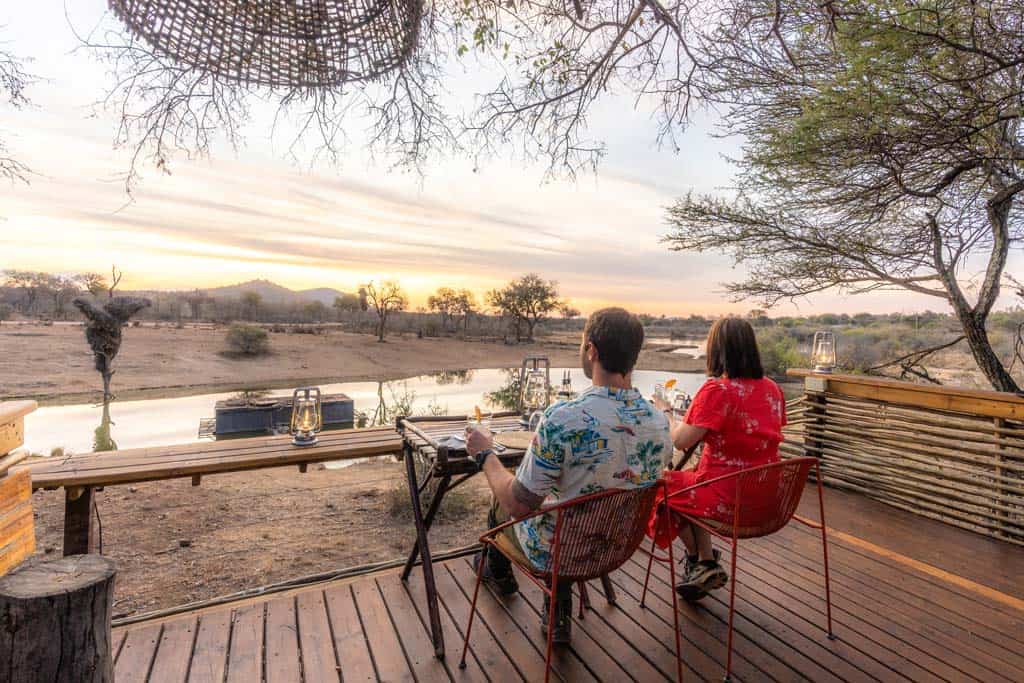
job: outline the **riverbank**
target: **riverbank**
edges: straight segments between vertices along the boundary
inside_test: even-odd
[[[384,381],[444,370],[517,367],[525,355],[547,355],[558,368],[578,366],[578,340],[570,335],[547,338],[532,344],[509,345],[500,341],[447,338],[418,338],[414,336],[389,336],[385,343],[378,343],[373,335],[347,333],[333,328],[322,334],[270,333],[270,354],[257,357],[239,357],[226,354],[225,328],[128,327],[124,332],[124,342],[115,363],[114,390],[120,399],[138,399],[257,388],[284,388],[304,383],[322,384],[349,381]],[[0,326],[0,399],[31,398],[48,405],[94,401],[100,399],[100,380],[81,327],[69,325],[37,326]],[[643,351],[637,368],[681,372],[702,370],[705,363],[682,354],[664,353],[651,346]]]

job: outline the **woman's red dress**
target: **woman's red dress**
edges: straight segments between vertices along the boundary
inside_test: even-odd
[[[769,379],[741,379],[709,378],[696,394],[683,420],[688,424],[708,429],[700,461],[696,470],[666,472],[670,494],[703,482],[744,469],[779,461],[778,446],[782,439],[781,429],[786,423],[784,396],[775,382]],[[733,521],[734,482],[727,481],[697,488],[687,493],[670,498],[670,508],[692,516],[729,523]],[[745,486],[741,492],[744,508],[773,510],[777,486]],[[674,520],[669,530],[655,516],[650,522],[650,531],[660,547],[665,547],[676,535]]]

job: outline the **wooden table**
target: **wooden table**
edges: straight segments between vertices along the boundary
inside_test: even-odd
[[[292,465],[304,473],[310,463],[359,458],[400,453],[403,441],[390,425],[363,429],[333,430],[322,432],[316,445],[299,447],[292,444],[290,435],[283,435],[122,450],[61,457],[50,457],[16,469],[30,473],[32,490],[65,488],[64,555],[93,553],[95,536],[94,490],[113,485],[191,477],[193,485],[199,485],[203,476],[217,474]]]
[[[403,452],[417,536],[401,575],[403,581],[407,580],[418,557],[421,558],[431,633],[436,655],[439,659],[444,659],[444,643],[431,555],[428,540],[428,532],[446,493],[469,479],[479,471],[476,464],[468,455],[464,447],[452,448],[444,443],[451,434],[464,432],[467,419],[448,416],[398,418],[396,427],[403,440]],[[493,432],[524,430],[518,411],[493,414],[491,426]],[[506,448],[496,453],[505,467],[517,467],[526,450]],[[431,482],[436,480],[439,484],[424,513],[422,505],[422,495]],[[421,482],[416,471],[416,460],[426,464],[426,469]]]

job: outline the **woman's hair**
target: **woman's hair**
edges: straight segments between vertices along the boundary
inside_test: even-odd
[[[751,325],[745,320],[734,317],[720,318],[712,326],[707,337],[706,362],[707,374],[712,377],[720,377],[724,375],[731,379],[762,379],[764,373],[754,331]]]

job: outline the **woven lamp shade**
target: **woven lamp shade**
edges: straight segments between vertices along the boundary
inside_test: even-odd
[[[108,5],[134,35],[148,42],[155,50],[175,60],[243,83],[292,88],[323,88],[349,82],[375,79],[404,64],[416,46],[424,0],[108,0]]]

